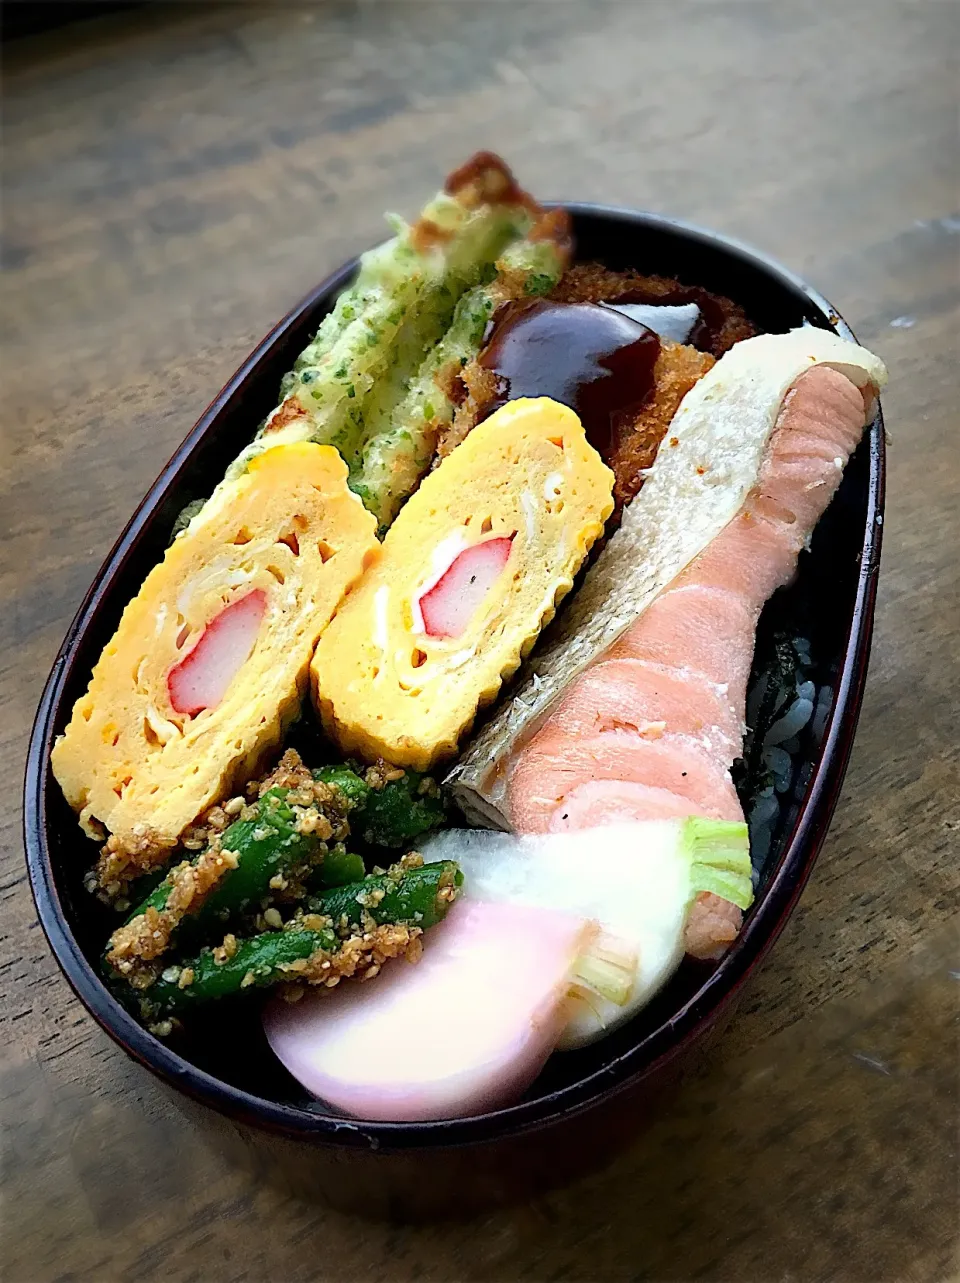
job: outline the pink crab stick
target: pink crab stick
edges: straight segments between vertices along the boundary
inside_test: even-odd
[[[511,551],[513,536],[492,538],[467,548],[459,554],[437,582],[421,596],[419,603],[425,631],[430,636],[455,638],[462,634],[507,564]]]
[[[571,969],[598,930],[596,923],[554,909],[464,899],[454,905],[443,922],[429,932],[422,958],[414,965],[392,962],[372,984],[344,984],[335,989],[309,993],[295,1005],[278,1000],[265,1009],[264,1024],[270,1046],[286,1068],[309,1092],[346,1114],[377,1121],[423,1121],[465,1116],[498,1108],[515,1100],[536,1077],[557,1042],[568,1016],[567,994]]]
[[[266,593],[256,589],[225,608],[208,624],[187,656],[169,671],[167,683],[171,705],[176,712],[193,716],[204,710],[218,706],[232,681],[253,650],[266,607]]]

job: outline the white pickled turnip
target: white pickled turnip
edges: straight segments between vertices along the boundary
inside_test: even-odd
[[[518,836],[489,830],[444,830],[425,840],[421,847],[426,860],[456,860],[464,875],[464,895],[470,899],[541,907],[590,917],[599,923],[602,933],[581,956],[571,974],[571,1004],[559,1047],[583,1046],[638,1012],[670,978],[684,954],[685,932],[693,899],[703,890],[745,909],[753,899],[747,828],[745,823],[694,817],[622,823],[562,833]],[[629,972],[626,992],[617,993],[618,978]]]

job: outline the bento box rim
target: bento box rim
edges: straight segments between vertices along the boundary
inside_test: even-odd
[[[779,935],[809,876],[821,846],[839,794],[859,715],[869,653],[881,546],[885,480],[884,427],[880,405],[869,434],[868,504],[855,599],[832,707],[807,792],[775,868],[736,943],[696,993],[673,1016],[605,1066],[542,1097],[469,1118],[418,1123],[366,1122],[276,1103],[234,1087],[192,1064],[143,1028],[109,993],[78,945],[67,921],[56,886],[48,836],[46,797],[53,728],[81,637],[99,610],[110,585],[135,550],[140,535],[187,460],[280,337],[303,316],[347,284],[359,261],[356,257],[326,277],[269,332],[210,403],[148,491],[98,571],[69,628],[48,676],[33,725],[25,770],[23,824],[28,875],[38,917],[59,966],[80,1001],[105,1032],[130,1055],[167,1084],[236,1121],[291,1138],[376,1151],[443,1148],[489,1142],[545,1127],[590,1109],[635,1086],[686,1052],[723,1012]],[[577,217],[595,217],[646,231],[677,233],[772,277],[799,294],[841,337],[856,338],[837,310],[806,282],[760,251],[719,233],[654,213],[591,203],[553,201]]]

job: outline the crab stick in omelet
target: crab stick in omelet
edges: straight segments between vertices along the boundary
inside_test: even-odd
[[[511,401],[483,422],[431,473],[402,511],[385,538],[382,558],[345,602],[318,645],[311,668],[314,697],[325,728],[345,752],[421,770],[454,753],[480,707],[493,700],[551,618],[611,512],[613,475],[589,443],[575,412],[546,398]]]
[[[253,460],[244,476],[227,484],[170,547],[126,609],[52,754],[54,774],[85,829],[94,837],[109,829],[135,866],[146,867],[164,855],[189,823],[239,781],[247,778],[263,753],[277,746],[304,693],[309,662],[317,640],[347,590],[379,554],[374,519],[347,487],[347,467],[333,447],[301,442],[272,448]]]

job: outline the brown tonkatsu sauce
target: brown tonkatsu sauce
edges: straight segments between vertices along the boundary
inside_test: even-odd
[[[645,326],[609,308],[591,303],[562,303],[542,299],[507,303],[496,314],[478,363],[496,376],[496,395],[480,410],[479,422],[510,399],[547,396],[574,409],[583,424],[588,440],[606,460],[612,453],[616,421],[624,414],[639,409],[654,389],[654,370],[660,351],[660,338]]]

